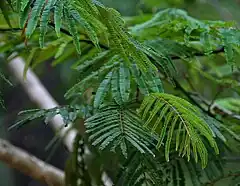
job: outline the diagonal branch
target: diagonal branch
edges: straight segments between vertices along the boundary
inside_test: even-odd
[[[25,151],[12,145],[6,141],[2,139],[0,139],[0,160],[4,162],[10,166],[31,177],[37,180],[47,184],[50,186],[64,186],[64,174],[62,171],[55,167],[46,163],[32,155],[31,155]]]
[[[31,100],[33,102],[41,108],[44,109],[49,109],[60,106],[58,104],[45,88],[37,77],[34,73],[34,72],[29,69],[27,73],[26,80],[24,80],[23,75],[24,68],[25,64],[22,58],[18,57],[11,60],[11,61],[8,65],[8,66],[12,73],[15,77],[21,84]],[[59,134],[62,139],[64,144],[69,151],[72,151],[72,147],[74,139],[76,135],[77,131],[73,129],[69,130],[71,126],[67,125],[70,127],[65,127],[65,125],[61,116],[60,115],[56,115],[50,122],[50,126],[52,127],[54,131],[59,132]],[[68,133],[67,135],[65,134]]]
[[[211,50],[211,54],[219,54],[224,52],[224,47],[221,47],[212,51]],[[206,56],[206,54],[202,52],[196,52],[198,53],[193,53],[193,56],[200,57]],[[182,59],[178,56],[172,56],[170,58],[173,60],[175,60]],[[193,57],[191,56],[187,56],[187,58]]]
[[[192,102],[197,106],[205,113],[214,118],[220,122],[222,122],[221,120],[216,117],[216,113],[220,114],[224,116],[228,116],[238,120],[240,120],[240,115],[238,115],[226,109],[215,103],[211,103],[211,102],[207,100],[197,93],[194,93],[186,91],[183,87],[178,81],[174,79],[175,86],[175,90],[176,89],[180,91]],[[210,107],[210,109],[206,109],[201,106],[201,103],[203,103],[209,107]],[[200,103],[195,99],[193,98],[196,97],[199,99],[200,99]]]
[[[0,32],[18,31],[20,31],[23,29],[19,28],[0,28]],[[207,55],[203,52],[197,52],[195,53],[194,53],[190,56],[186,56],[186,58],[189,58],[194,56],[198,57],[202,57]],[[212,51],[211,50],[211,54],[219,54],[224,52],[224,47],[220,47],[216,49]],[[86,39],[81,39],[78,41],[93,45],[94,46],[96,45],[90,40]],[[66,35],[71,36],[70,32],[68,30],[61,28],[61,32]],[[99,43],[99,45],[102,49],[107,50],[109,49],[109,47],[101,43]],[[177,56],[171,56],[169,57],[173,60],[178,60],[182,58],[178,56]],[[54,27],[54,24],[52,23],[48,24],[53,27]]]

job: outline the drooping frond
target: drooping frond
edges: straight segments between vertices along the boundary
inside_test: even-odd
[[[60,114],[66,126],[71,123],[73,123],[76,119],[78,116],[83,117],[82,114],[83,114],[81,108],[73,106],[65,106],[63,107],[58,107],[50,109],[35,109],[27,110],[20,112],[19,111],[19,116],[23,118],[19,120],[19,121],[10,127],[9,129],[14,129],[12,128],[18,127],[18,128],[22,126],[28,122],[32,121],[32,120],[45,118],[45,123],[47,123],[56,115]]]
[[[81,95],[87,86],[90,87],[94,86],[96,90],[96,93],[94,101],[94,107],[97,108],[103,103],[105,97],[111,97],[117,104],[121,105],[133,99],[135,95],[131,90],[133,87],[137,87],[143,95],[147,95],[153,92],[163,92],[163,88],[161,80],[159,74],[155,71],[151,69],[146,70],[142,70],[138,65],[134,63],[130,65],[131,69],[126,63],[123,62],[121,57],[114,52],[116,51],[108,50],[110,51],[105,51],[96,55],[93,50],[94,57],[90,60],[86,60],[74,68],[79,71],[80,75],[81,81],[72,87],[65,95],[66,98],[69,98],[75,95]],[[99,84],[95,85],[97,81]]]
[[[116,54],[111,50],[110,50],[99,53],[97,53],[97,55],[95,50],[91,52],[93,53],[87,54],[86,58],[85,56],[81,57],[83,58],[83,60],[81,59],[74,65],[75,67],[73,68],[79,71],[79,73],[83,74],[82,76],[89,73],[90,71],[94,71],[94,70],[98,69],[113,57]],[[90,60],[86,60],[89,58],[90,58]]]
[[[133,185],[140,185],[138,186],[146,185],[153,186],[151,185],[164,186],[189,186],[187,185],[201,186],[203,182],[209,182],[219,177],[224,175],[224,162],[221,157],[216,157],[215,153],[211,151],[211,148],[207,147],[209,151],[209,162],[206,168],[202,169],[200,165],[195,163],[193,159],[190,159],[190,161],[180,158],[176,152],[172,152],[170,161],[166,162],[162,151],[156,153],[155,151],[156,157],[154,158],[145,154],[140,154],[139,152],[133,151],[129,158],[123,162],[121,168],[118,173],[117,180],[117,185],[124,185],[128,186]]]
[[[129,70],[123,63],[119,63],[121,64],[112,71],[108,73],[104,80],[100,84],[95,97],[94,104],[95,108],[98,108],[102,103],[108,92],[111,92],[112,96],[112,97],[118,105],[121,105],[130,101],[129,99],[130,93],[132,97],[133,95],[131,89],[132,84],[134,84],[134,86],[139,87],[140,90],[143,95],[147,95],[151,92],[163,92],[163,89],[161,81],[157,74],[154,74],[151,70],[144,72],[137,68],[137,65],[135,64],[132,65],[132,69]]]
[[[163,74],[168,77],[169,80],[172,81],[172,77],[176,76],[174,75],[177,71],[173,62],[169,56],[163,54],[162,51],[158,51],[151,46],[152,45],[146,45],[150,48],[144,47],[144,52],[153,60],[153,64],[160,70],[158,71],[162,71]]]
[[[64,12],[65,18],[67,21],[67,23],[69,31],[71,34],[73,38],[74,46],[75,44],[76,49],[78,52],[79,53],[81,52],[80,45],[80,40],[79,42],[80,37],[78,31],[77,32],[77,27],[73,16],[71,15],[70,10],[66,9],[64,9]]]
[[[100,103],[101,105],[105,97],[110,86],[110,84],[112,76],[112,72],[110,71],[106,76],[104,80],[101,82],[97,91],[96,94],[94,101],[94,107],[97,108],[100,106]]]
[[[42,49],[44,45],[44,40],[46,32],[47,32],[48,22],[50,18],[50,16],[51,8],[53,7],[57,0],[50,0],[46,1],[45,7],[42,9],[42,13],[40,23],[40,34],[39,38],[40,46]]]
[[[96,5],[88,1],[78,1],[70,2],[63,0],[52,0],[48,1],[44,0],[36,0],[33,4],[29,1],[20,1],[21,7],[22,12],[20,17],[23,17],[22,26],[24,28],[26,24],[26,34],[27,38],[30,38],[37,26],[40,20],[40,35],[39,39],[40,43],[40,46],[43,46],[44,41],[44,37],[47,31],[47,26],[50,21],[51,10],[53,10],[55,27],[57,35],[61,34],[60,33],[61,23],[64,18],[67,23],[69,31],[73,37],[73,40],[79,53],[80,49],[79,34],[76,26],[78,22],[86,31],[89,37],[94,44],[98,47],[98,40],[96,27],[97,25],[99,30],[104,28],[103,24],[108,28],[110,35],[114,41],[112,43],[123,58],[126,62],[129,61],[130,54],[134,58],[135,62],[146,69],[147,65],[155,68],[144,53],[140,49],[136,47],[130,35],[124,30],[123,25],[123,20],[121,20],[120,14],[114,10],[103,6]],[[127,47],[123,47],[123,44],[129,46]],[[100,17],[104,20],[99,21]],[[93,16],[91,14],[94,12]]]
[[[96,69],[92,69],[91,72],[92,73],[86,74],[84,73],[81,81],[73,86],[71,89],[69,89],[65,95],[66,98],[69,98],[77,94],[79,95],[79,93],[81,94],[84,89],[91,84],[88,83],[93,83],[94,81],[98,81],[99,83],[99,78],[101,83],[102,78],[100,80],[100,77],[104,77],[106,76],[106,74],[110,72],[115,66],[119,65],[119,63],[114,60],[118,57],[117,56],[113,56],[111,59],[107,59],[108,61],[103,65]],[[94,68],[94,67],[89,66],[92,64],[90,63],[95,63],[95,61],[98,61],[98,57],[97,57],[90,61],[85,61],[87,62],[80,67],[79,68],[80,71],[85,69],[89,67]]]
[[[162,52],[161,53],[165,56],[167,56],[172,57],[170,56],[178,57],[184,59],[188,57],[193,57],[194,55],[197,51],[195,48],[186,46],[185,45],[175,41],[168,39],[159,38],[157,39],[151,40],[147,40],[143,43],[147,46],[150,47],[156,51],[158,53]]]
[[[45,46],[44,45],[44,39],[47,32],[49,23],[53,24],[55,28],[57,36],[60,37],[60,31],[63,26],[63,20],[67,20],[66,21],[69,31],[73,38],[74,43],[79,54],[80,52],[79,31],[78,31],[80,27],[84,29],[92,42],[98,47],[98,40],[97,33],[101,32],[105,29],[103,24],[98,20],[97,15],[91,17],[91,9],[86,6],[86,2],[84,5],[81,0],[76,1],[56,0],[37,0],[33,2],[29,0],[19,0],[19,4],[21,5],[20,20],[21,27],[24,28],[26,27],[26,34],[27,38],[30,38],[36,29],[40,22],[40,31],[39,42],[41,47]],[[88,4],[92,4],[89,1]],[[52,20],[52,14],[54,20]]]
[[[126,64],[130,65],[132,61],[138,65],[141,69],[145,71],[148,69],[157,70],[156,65],[151,62],[149,58],[152,55],[157,56],[159,57],[156,62],[161,64],[162,62],[163,56],[160,55],[149,48],[146,47],[133,38],[129,33],[127,33],[124,27],[124,20],[123,20],[118,12],[111,8],[107,8],[102,5],[97,4],[103,21],[108,29],[109,33],[110,46],[119,53],[123,60]],[[172,64],[167,64],[164,68],[170,68],[168,67]],[[156,60],[156,57],[152,59]],[[148,55],[151,54],[150,56]]]
[[[44,116],[46,113],[46,111],[45,110],[37,109],[33,109],[29,110],[26,110],[21,113],[20,111],[19,115],[23,115],[24,113],[24,118],[13,125],[9,128],[9,130],[14,128],[16,127],[20,127],[25,124],[25,123],[33,120],[36,119],[44,117]]]
[[[132,109],[122,108],[118,106],[114,105],[107,105],[99,110],[98,112],[91,117],[87,119],[85,125],[87,129],[86,131],[89,135],[90,140],[94,146],[98,146],[101,151],[107,148],[114,152],[120,148],[122,153],[127,159],[129,149],[135,148],[142,153],[149,153],[153,155],[153,153],[150,149],[153,142],[153,137],[148,134],[142,127],[142,121]]]
[[[144,126],[148,128],[154,133],[160,134],[159,135],[158,143],[156,147],[158,150],[164,143],[165,149],[165,156],[167,161],[169,161],[169,156],[171,144],[175,142],[176,149],[174,150],[179,151],[179,155],[183,156],[187,155],[189,161],[191,153],[193,153],[196,163],[198,160],[198,156],[200,156],[202,167],[206,167],[208,158],[208,153],[201,136],[204,136],[208,141],[218,155],[218,148],[214,138],[213,132],[206,122],[201,118],[201,114],[198,109],[185,100],[175,96],[167,94],[161,93],[154,93],[149,96],[145,98],[139,110],[139,113],[145,121]]]
[[[131,70],[130,68],[133,77],[140,90],[143,95],[148,95],[151,93],[156,92],[160,92],[158,93],[164,92],[163,86],[160,78],[159,74],[154,71],[153,72],[150,68],[148,71],[144,72],[135,64],[133,64]]]
[[[214,157],[209,159],[209,163],[205,169],[203,169],[197,164],[193,161],[192,160],[188,161],[184,159],[175,157],[175,159],[173,159],[164,167],[165,171],[167,174],[167,181],[169,186],[185,186],[190,185],[199,186],[203,185],[203,182],[208,182],[215,179],[220,176],[223,176],[224,172],[223,169],[222,160],[217,160],[219,159],[214,156]]]
[[[108,46],[107,46],[121,57],[123,62],[130,66],[132,63],[136,63],[140,69],[144,71],[150,69],[157,72],[157,68],[163,68],[163,72],[170,77],[174,75],[172,71],[173,64],[169,58],[157,52],[150,47],[147,47],[133,38],[127,31],[124,24],[124,21],[119,13],[113,9],[104,6],[95,0],[94,2],[83,0],[70,1],[62,0],[38,0],[34,1],[26,0],[20,0],[17,2],[20,12],[20,24],[28,39],[35,33],[35,29],[39,31],[39,41],[41,49],[45,46],[44,41],[49,30],[49,25],[55,27],[56,34],[59,36],[62,28],[67,29],[63,32],[67,32],[72,36],[72,40],[79,54],[81,52],[80,41],[80,35],[88,36],[92,43],[99,49],[99,39],[105,40],[108,36],[110,42]],[[80,32],[82,27],[86,34]],[[100,38],[100,34],[105,36],[101,37]],[[66,42],[62,47],[66,45]]]
[[[164,180],[165,176],[167,176],[163,174],[165,173],[164,168],[156,159],[146,154],[140,154],[140,153],[136,151],[132,151],[132,152],[129,158],[125,161],[120,170],[117,177],[118,179],[116,183],[116,186],[144,186],[142,185],[149,186],[154,186],[152,185],[163,186],[167,184]]]

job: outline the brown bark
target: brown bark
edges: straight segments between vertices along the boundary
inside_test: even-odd
[[[32,155],[31,155],[25,151],[19,148],[14,146],[8,142],[2,139],[0,139],[0,160],[5,163],[9,165],[10,167],[14,168],[27,175],[37,180],[45,183],[50,186],[64,186],[64,174],[61,170],[46,163]]]

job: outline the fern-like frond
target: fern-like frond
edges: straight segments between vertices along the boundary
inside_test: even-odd
[[[40,34],[39,39],[40,47],[43,48],[44,44],[44,38],[47,31],[48,22],[50,17],[51,9],[54,5],[56,2],[56,0],[47,0],[43,9],[42,12],[40,23]]]
[[[108,90],[109,90],[110,84],[112,77],[112,72],[110,71],[106,76],[104,80],[101,82],[97,91],[96,94],[94,101],[94,107],[97,108],[100,106],[100,103],[101,105],[106,95]]]
[[[73,10],[71,10],[71,14],[76,21],[86,30],[87,34],[88,35],[90,39],[99,50],[100,48],[98,44],[98,38],[97,34],[94,29],[93,29],[91,24],[82,17],[81,16],[78,12],[79,11]]]
[[[40,119],[45,118],[45,123],[47,123],[55,116],[59,114],[62,118],[66,126],[69,124],[74,122],[77,118],[77,117],[82,116],[82,109],[81,111],[78,107],[70,106],[66,106],[62,107],[58,107],[50,109],[36,109],[26,110],[18,113],[21,119],[9,128],[10,129],[12,129],[16,127],[18,128],[31,121],[36,119]]]
[[[87,119],[85,125],[87,129],[86,132],[89,133],[89,138],[93,145],[98,146],[101,151],[107,148],[113,151],[117,151],[115,150],[121,149],[122,154],[126,157],[128,156],[128,152],[130,148],[135,148],[142,153],[149,153],[154,155],[150,149],[153,142],[153,137],[148,134],[142,127],[142,121],[133,110],[125,108],[120,107],[115,105],[109,105],[102,108],[95,114],[91,117]]]
[[[148,56],[149,52],[146,52],[150,49],[148,49],[143,45],[138,42],[128,33],[125,31],[124,24],[124,20],[123,20],[118,12],[111,8],[107,8],[102,6],[98,6],[100,12],[104,23],[105,23],[107,28],[108,28],[110,41],[110,46],[119,53],[123,60],[127,65],[130,65],[132,61],[138,65],[141,69],[145,71],[148,69],[157,70],[157,69],[156,65],[151,62],[150,59],[151,56]],[[158,56],[158,54],[152,50],[151,54]],[[165,68],[169,67],[169,63],[165,66]],[[161,63],[158,58],[157,62]],[[152,59],[156,60],[156,57]],[[159,58],[162,59],[162,57]]]
[[[125,64],[120,62],[119,66],[114,69],[110,72],[109,73],[101,83],[97,91],[94,101],[94,107],[97,108],[101,105],[105,98],[107,94],[111,92],[112,96],[112,97],[116,102],[117,104],[121,105],[128,102],[131,90],[131,80],[130,73],[129,69],[125,66]],[[110,92],[109,90],[110,88]]]
[[[19,8],[18,10],[20,15],[19,16],[19,20],[20,28],[26,29],[24,28],[26,28],[26,22],[28,21],[29,17],[29,16],[31,13],[31,2],[28,0],[24,0],[26,1],[19,1],[19,3],[21,6],[20,10]]]
[[[31,8],[31,12],[27,24],[26,30],[26,34],[27,38],[31,38],[30,37],[33,33],[37,26],[41,12],[44,7],[46,0],[36,0],[34,3],[34,5],[32,9]]]
[[[27,110],[19,113],[20,115],[24,115],[23,119],[20,120],[10,127],[9,126],[9,130],[14,129],[12,128],[18,127],[18,128],[22,126],[26,123],[35,119],[41,118],[45,116],[46,112],[45,110],[37,109],[30,109],[32,110]]]
[[[28,39],[30,38],[36,29],[39,21],[40,23],[40,34],[39,38],[40,46],[44,47],[44,39],[48,29],[48,23],[51,22],[51,14],[53,14],[54,20],[54,25],[57,36],[60,36],[61,27],[64,27],[63,21],[64,19],[69,32],[72,36],[73,41],[79,54],[81,52],[80,41],[80,32],[79,28],[83,28],[94,45],[99,49],[99,33],[103,34],[104,39],[109,37],[110,44],[109,47],[123,59],[121,60],[129,66],[133,63],[132,62],[137,64],[141,70],[146,71],[147,69],[151,69],[156,72],[158,68],[163,68],[163,72],[170,77],[173,76],[172,69],[174,66],[171,60],[167,57],[141,44],[128,33],[124,27],[124,21],[119,13],[112,8],[108,8],[99,3],[88,1],[83,1],[79,0],[75,1],[55,0],[36,0],[33,4],[29,1],[20,0],[21,7],[20,20],[22,28],[26,28],[26,34]],[[150,60],[154,60],[154,63]]]
[[[202,185],[202,180],[206,180],[210,181],[214,179],[219,176],[223,176],[223,169],[222,160],[220,161],[216,159],[215,154],[212,159],[209,159],[209,163],[205,169],[203,169],[199,166],[194,161],[190,160],[191,161],[186,161],[185,159],[174,157],[176,158],[172,160],[165,166],[165,170],[168,174],[168,186],[185,186],[189,185],[200,186]]]
[[[94,107],[99,108],[106,98],[114,100],[118,105],[122,105],[134,99],[135,94],[132,90],[132,87],[137,87],[143,95],[147,95],[154,92],[164,92],[161,80],[158,73],[156,71],[149,69],[145,72],[138,68],[136,64],[132,64],[130,70],[128,67],[121,59],[118,55],[114,55],[107,51],[97,56],[91,60],[85,62],[77,67],[76,68],[80,71],[83,78],[80,82],[75,85],[67,92],[65,96],[69,98],[75,95],[81,95],[84,88],[95,86],[96,88],[96,93],[94,101]],[[97,66],[103,64],[98,71],[92,71],[99,68]],[[100,84],[96,86],[96,82]],[[89,75],[90,71],[93,72]]]
[[[58,37],[60,37],[60,31],[62,23],[63,15],[63,10],[64,6],[63,1],[59,0],[59,2],[58,0],[54,7],[54,18],[55,30]]]
[[[64,12],[65,18],[67,22],[68,28],[70,32],[73,37],[73,41],[77,51],[80,54],[81,53],[80,44],[79,38],[80,40],[80,38],[77,28],[74,18],[71,13],[69,9],[64,9]]]
[[[161,53],[165,56],[170,56],[179,57],[180,59],[184,59],[187,57],[193,57],[194,53],[195,53],[198,51],[192,47],[185,46],[185,45],[175,41],[167,39],[159,38],[157,39],[151,40],[147,40],[143,43],[148,47],[150,47],[154,49],[157,53]]]
[[[150,69],[148,71],[144,72],[135,64],[133,64],[131,70],[130,68],[133,77],[136,83],[139,87],[140,90],[143,95],[148,95],[149,93],[158,92],[164,92],[163,86],[160,78],[158,73]]]
[[[136,47],[141,51],[147,55],[149,59],[151,59],[153,64],[158,68],[156,69],[162,70],[165,75],[171,80],[174,75],[175,72],[176,74],[176,69],[174,64],[172,60],[166,55],[161,51],[160,50],[156,51],[154,47],[150,45],[146,42],[143,44],[138,43],[140,42],[134,41],[133,41]],[[141,68],[141,66],[138,67]]]
[[[79,31],[78,33],[79,28],[83,28],[86,32],[92,42],[99,48],[98,43],[98,39],[97,32],[100,33],[105,29],[104,25],[100,22],[96,16],[89,16],[92,9],[89,7],[85,10],[80,0],[76,1],[54,0],[37,0],[33,2],[29,0],[19,0],[19,4],[21,5],[20,18],[20,23],[22,28],[26,28],[26,35],[28,39],[30,38],[36,29],[39,22],[40,22],[40,31],[39,42],[41,47],[45,46],[44,45],[44,41],[45,35],[47,31],[48,23],[52,21],[50,16],[53,15],[54,19],[54,25],[57,36],[60,37],[60,31],[63,26],[63,20],[65,20],[67,24],[69,31],[73,38],[74,43],[79,54],[80,52]],[[99,27],[98,29],[92,24],[96,23]],[[92,21],[92,23],[89,22]]]
[[[216,157],[214,151],[213,153],[207,145],[207,149],[209,150],[209,162],[206,168],[202,169],[200,165],[195,163],[193,159],[189,161],[177,156],[179,155],[175,152],[171,152],[171,159],[169,162],[165,162],[164,154],[160,149],[160,152],[155,152],[156,156],[155,158],[145,154],[141,154],[138,152],[133,152],[127,160],[123,162],[122,168],[119,170],[117,178],[117,185],[140,185],[138,186],[145,185],[153,186],[151,185],[162,186],[189,186],[187,185],[201,186],[204,179],[207,182],[215,179],[224,174],[224,161],[220,157]]]
[[[153,132],[159,134],[158,143],[156,147],[158,150],[164,143],[165,149],[165,156],[167,161],[169,161],[170,146],[175,140],[176,151],[179,151],[179,155],[186,156],[187,155],[189,161],[190,158],[190,154],[193,153],[196,163],[198,160],[198,156],[200,156],[202,167],[206,167],[208,158],[208,153],[206,148],[203,142],[201,135],[205,137],[218,155],[218,148],[214,138],[213,132],[206,122],[201,118],[201,114],[198,109],[185,100],[181,98],[172,95],[161,93],[154,93],[149,96],[145,98],[138,112],[142,117],[142,119],[146,121],[144,126],[148,128]]]
[[[154,186],[152,185],[163,186],[167,184],[164,180],[166,177],[164,170],[164,167],[154,158],[146,154],[140,154],[140,153],[136,151],[132,151],[131,155],[130,156],[124,163],[118,174],[117,179],[116,186],[144,186],[142,185],[149,186]]]
[[[89,74],[92,71],[94,71],[100,68],[106,63],[111,60],[111,58],[116,54],[111,50],[110,50],[99,53],[96,54],[96,51],[94,49],[93,54],[90,54],[90,59],[91,60],[86,60],[84,57],[86,56],[82,56],[83,60],[82,59],[78,62],[76,63],[79,63],[74,66],[76,66],[75,68],[79,73],[83,74],[82,76],[83,78],[85,74]],[[89,54],[87,54],[87,58],[88,56]]]
[[[67,98],[69,98],[77,94],[77,95],[81,94],[84,89],[88,86],[89,88],[90,83],[90,81],[92,85],[93,81],[99,80],[99,77],[105,77],[107,73],[108,73],[116,66],[120,64],[116,62],[115,61],[115,60],[117,56],[116,56],[111,59],[104,65],[94,71],[91,71],[91,73],[86,75],[79,83],[75,84],[72,88],[68,90],[64,96]],[[89,63],[88,61],[87,63]],[[83,68],[85,68],[84,66]]]

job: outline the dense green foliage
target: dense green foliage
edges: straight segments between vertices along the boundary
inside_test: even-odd
[[[224,174],[224,162],[223,158],[233,151],[238,153],[240,109],[239,84],[240,76],[239,72],[240,66],[238,59],[240,55],[240,31],[235,23],[218,21],[202,21],[189,16],[184,10],[176,9],[166,9],[146,18],[142,14],[136,17],[124,18],[115,9],[107,7],[95,0],[76,0],[72,1],[64,0],[10,0],[1,2],[0,7],[6,22],[0,25],[5,32],[0,35],[0,51],[6,58],[11,57],[14,52],[26,59],[24,77],[29,67],[35,68],[40,63],[52,58],[54,65],[67,61],[71,62],[73,70],[78,72],[80,81],[71,87],[65,94],[65,98],[69,100],[69,105],[47,110],[34,109],[21,112],[22,119],[12,127],[19,127],[29,121],[39,118],[45,118],[46,122],[57,114],[62,115],[65,123],[75,128],[77,119],[84,119],[86,130],[83,136],[87,145],[95,150],[100,157],[106,155],[118,158],[112,179],[116,185],[132,186],[147,185],[190,185],[198,185],[209,182]],[[78,185],[80,178],[82,185],[90,185],[91,175],[85,167],[83,160],[78,161],[84,150],[79,135],[75,143],[75,148],[67,164],[66,173],[67,185]],[[230,92],[225,97],[217,99],[213,97],[210,101],[204,97],[203,87],[198,86],[199,81],[205,81],[219,88],[220,92],[226,89]]]

